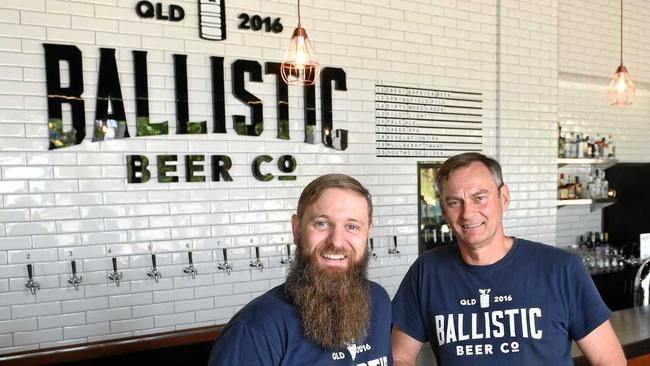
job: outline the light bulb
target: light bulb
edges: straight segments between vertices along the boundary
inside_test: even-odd
[[[618,78],[618,80],[616,86],[617,90],[619,93],[623,93],[624,92],[626,87],[625,82],[625,77],[619,73]]]
[[[298,37],[297,39],[295,53],[295,65],[297,69],[301,70],[305,68],[306,53],[305,46],[305,42],[303,37]]]

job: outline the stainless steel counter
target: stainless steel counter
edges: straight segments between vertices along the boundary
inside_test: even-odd
[[[641,356],[650,353],[650,304],[642,307],[638,307],[617,311],[612,314],[611,321],[613,327],[623,347],[626,357],[629,359]],[[572,352],[576,365],[588,365],[582,353],[574,342]]]

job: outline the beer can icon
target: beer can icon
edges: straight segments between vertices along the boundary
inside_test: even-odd
[[[199,6],[199,24],[200,36],[202,39],[213,40],[226,40],[225,1],[226,0],[198,0]]]
[[[490,297],[489,292],[490,294],[491,289],[479,289],[480,295],[480,307],[483,308],[488,308],[490,304]]]

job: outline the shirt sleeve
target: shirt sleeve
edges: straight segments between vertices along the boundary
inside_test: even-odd
[[[267,336],[244,321],[242,321],[227,327],[222,334],[220,334],[213,345],[208,364],[208,366],[257,365],[280,365],[280,354],[269,340]]]
[[[611,317],[611,312],[602,299],[591,277],[577,257],[571,263],[571,270],[568,272],[572,274],[573,291],[571,291],[572,299],[569,310],[571,315],[569,326],[569,331],[572,338],[579,341]]]
[[[413,338],[423,343],[428,341],[428,337],[426,329],[425,318],[421,305],[423,300],[420,275],[421,261],[416,260],[404,277],[396,294],[392,302],[392,315],[393,325],[396,325],[402,331]]]

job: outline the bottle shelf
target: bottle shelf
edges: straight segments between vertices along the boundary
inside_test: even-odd
[[[618,160],[609,158],[605,159],[587,158],[558,158],[556,163],[560,166],[569,165],[600,165],[605,166],[605,169],[614,165],[619,162]]]
[[[577,206],[590,205],[590,210],[593,211],[597,210],[602,209],[615,203],[616,203],[616,199],[569,199],[565,200],[557,200],[557,207],[572,206]]]

